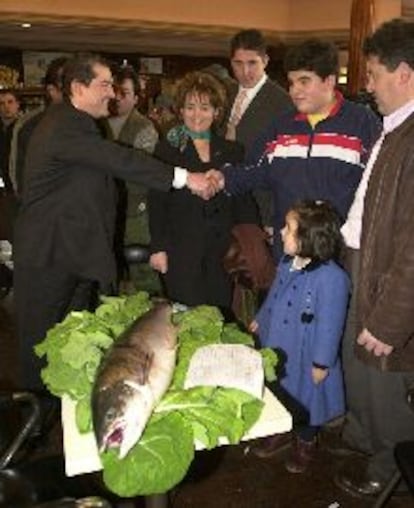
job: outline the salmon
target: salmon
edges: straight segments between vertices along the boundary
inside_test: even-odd
[[[134,445],[138,442],[155,407],[170,385],[176,362],[177,331],[171,321],[172,307],[169,303],[163,302],[157,304],[149,311],[136,320],[126,332],[117,339],[105,355],[98,370],[92,393],[92,415],[94,431],[98,448],[101,453],[110,448],[119,448],[119,458],[124,458]]]

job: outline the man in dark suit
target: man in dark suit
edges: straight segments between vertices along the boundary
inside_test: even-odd
[[[230,93],[230,104],[226,126],[226,137],[241,142],[245,147],[247,161],[256,162],[256,158],[263,152],[265,146],[260,146],[261,135],[271,123],[275,116],[293,107],[288,93],[280,86],[269,79],[265,71],[269,61],[266,44],[261,32],[253,29],[239,31],[232,39],[230,44],[231,62],[234,76],[237,80],[239,86],[234,86]],[[273,222],[271,200],[271,196],[269,192],[255,190],[254,194],[259,208],[263,225],[270,227]]]
[[[45,337],[47,330],[62,319],[72,309],[93,309],[97,292],[111,292],[115,278],[115,265],[113,251],[113,236],[115,205],[113,177],[123,178],[157,189],[168,191],[171,187],[180,188],[186,186],[195,193],[207,198],[213,187],[204,175],[169,166],[140,151],[118,145],[103,138],[94,120],[108,115],[108,103],[114,96],[112,75],[108,64],[98,56],[85,55],[68,61],[64,68],[63,87],[65,99],[62,104],[50,107],[30,137],[27,158],[30,162],[25,169],[22,201],[16,226],[14,249],[15,274],[14,289],[23,387],[31,389],[41,388],[40,372],[41,364],[34,354],[33,346]]]

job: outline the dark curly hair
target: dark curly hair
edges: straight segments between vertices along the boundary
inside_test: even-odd
[[[76,81],[88,86],[96,76],[94,69],[94,66],[98,64],[110,68],[110,63],[103,56],[87,53],[81,53],[74,57],[67,60],[63,69],[63,92],[66,97],[71,97],[71,86],[72,82]]]
[[[135,71],[132,66],[119,66],[112,70],[115,86],[121,86],[128,78],[132,83],[134,95],[138,95],[139,91],[139,82],[138,75]]]
[[[224,87],[217,78],[206,72],[197,71],[186,74],[179,83],[175,95],[175,102],[176,110],[179,111],[184,107],[186,98],[189,95],[195,95],[200,97],[207,96],[209,99],[211,104],[218,112],[218,116],[215,120],[218,124],[221,120],[223,115],[226,98],[226,92]]]
[[[258,30],[254,29],[249,29],[240,31],[233,36],[230,43],[230,53],[232,58],[236,51],[240,49],[255,51],[261,56],[264,57],[267,53],[267,45],[262,33]]]
[[[341,222],[339,215],[331,204],[326,201],[320,201],[304,200],[296,203],[290,208],[288,213],[293,213],[298,222],[297,237],[299,248],[298,255],[304,258],[309,258],[315,262],[324,262],[329,260],[338,258],[343,242],[342,235],[340,230]]]
[[[405,62],[414,70],[414,23],[398,19],[394,19],[383,24],[375,31],[373,35],[369,37],[364,41],[363,52],[365,56],[377,56],[380,62],[390,71],[394,71],[400,63]]]
[[[334,44],[317,38],[312,38],[306,40],[299,44],[290,48],[285,56],[284,66],[286,73],[293,71],[304,70],[313,72],[323,80],[332,75],[338,76],[339,70],[339,63],[338,50]]]

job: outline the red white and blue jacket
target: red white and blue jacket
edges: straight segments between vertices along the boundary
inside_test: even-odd
[[[258,188],[270,190],[273,194],[275,243],[275,259],[279,259],[282,254],[279,231],[284,223],[286,212],[295,201],[304,199],[321,200],[329,200],[337,210],[341,217],[345,219],[352,202],[371,148],[380,134],[381,126],[379,118],[366,106],[345,100],[341,94],[337,91],[337,100],[328,117],[321,121],[313,128],[304,114],[286,113],[277,117],[266,136],[267,141],[265,151],[256,163],[234,166],[226,166],[223,170],[225,177],[226,191],[232,194],[243,193]]]

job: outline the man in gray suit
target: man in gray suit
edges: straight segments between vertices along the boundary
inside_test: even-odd
[[[234,86],[229,98],[230,105],[228,113],[226,129],[226,137],[241,142],[245,148],[247,161],[255,162],[255,157],[260,156],[259,140],[275,116],[293,107],[289,96],[283,88],[268,78],[266,70],[269,60],[265,41],[260,31],[253,29],[239,31],[231,40],[230,49],[231,64],[234,76],[237,80],[239,86]],[[270,194],[264,191],[254,191],[254,196],[258,204],[263,226],[270,227],[273,222],[271,200]]]

